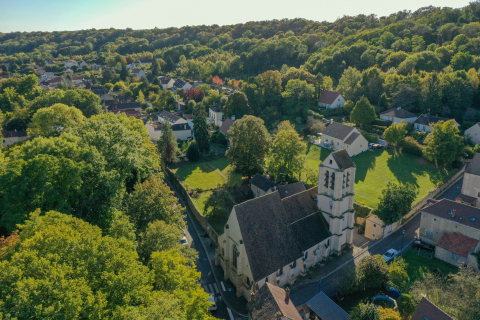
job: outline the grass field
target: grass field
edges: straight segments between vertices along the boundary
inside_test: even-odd
[[[421,199],[427,195],[429,191],[435,188],[437,183],[453,172],[438,168],[419,157],[413,155],[396,152],[391,149],[386,149],[374,152],[365,152],[352,158],[357,167],[356,171],[355,188],[355,200],[364,202],[371,207],[376,207],[382,191],[389,182],[404,184],[409,183],[417,187],[419,191],[419,193],[415,202]],[[328,150],[309,143],[307,148],[306,161],[306,167],[314,169],[318,174],[318,166],[330,153]]]
[[[195,163],[191,163],[181,164],[171,170],[176,174],[176,175],[182,183],[188,187],[188,189],[196,188],[200,188],[203,190],[209,190],[217,188],[221,184],[225,183],[226,179],[223,177],[210,166],[205,162],[199,162]],[[227,170],[225,166],[224,170]],[[218,166],[218,168],[222,171]]]
[[[403,255],[403,257],[408,264],[406,269],[408,274],[410,278],[410,283],[412,283],[417,279],[421,277],[426,273],[430,273],[435,270],[439,270],[445,277],[449,274],[454,274],[458,273],[459,268],[436,258],[431,259],[417,254],[417,251],[413,249],[406,251]]]

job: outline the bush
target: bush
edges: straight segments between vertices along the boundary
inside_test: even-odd
[[[467,155],[467,159],[472,159],[475,153],[473,148],[472,147],[467,145],[464,149],[464,153]]]
[[[378,119],[374,121],[373,124],[374,125],[385,127],[391,126],[392,122],[387,120]]]
[[[417,306],[414,299],[412,295],[406,294],[402,294],[400,298],[400,299],[397,300],[398,309],[400,313],[403,318],[407,318],[413,314]]]
[[[378,141],[378,137],[372,135],[364,131],[361,131],[361,133],[369,143],[377,143]]]
[[[219,133],[217,136],[216,140],[218,144],[225,146],[227,146],[228,142],[227,138],[226,137],[223,133]]]
[[[413,155],[422,156],[423,154],[424,147],[417,142],[413,137],[407,137],[398,145],[400,145],[402,152],[408,153]]]
[[[196,142],[191,142],[187,150],[187,156],[189,160],[189,161],[194,162],[198,161],[200,159],[201,155],[198,145]]]
[[[429,133],[427,132],[422,132],[414,131],[410,134],[418,143],[422,144]]]

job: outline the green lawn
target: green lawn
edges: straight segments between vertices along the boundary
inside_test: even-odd
[[[428,163],[422,158],[413,155],[396,152],[391,149],[372,152],[364,152],[352,158],[357,167],[356,171],[355,188],[355,200],[364,202],[371,207],[376,207],[381,192],[389,182],[404,184],[409,183],[419,188],[419,193],[415,202],[426,196],[430,190],[434,189],[436,185],[443,177],[452,173],[446,170],[438,168]],[[328,150],[309,143],[307,150],[306,167],[314,169],[318,172],[318,166],[329,154]]]
[[[172,170],[183,184],[190,189],[196,188],[200,188],[203,190],[209,190],[217,188],[219,184],[225,183],[225,178],[223,177],[210,166],[205,162],[199,162],[193,163],[181,164],[174,168]]]
[[[204,215],[204,210],[205,203],[210,195],[212,194],[212,191],[208,191],[200,193],[198,197],[192,199],[197,209],[201,214],[205,216],[206,219],[219,235],[223,234],[224,228],[225,225],[228,219],[225,216],[225,219],[212,219],[214,218],[208,215]]]
[[[445,276],[452,273],[453,274],[458,273],[458,267],[452,265],[436,258],[431,259],[421,255],[417,255],[417,250],[411,249],[403,253],[403,257],[408,264],[406,269],[408,274],[410,278],[410,283],[412,283],[426,273],[430,273],[434,270],[438,270]]]

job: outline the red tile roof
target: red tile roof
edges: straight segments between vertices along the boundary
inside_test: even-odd
[[[415,311],[410,320],[423,320],[427,319],[432,320],[455,320],[448,315],[442,310],[435,305],[426,298],[424,297],[419,304]]]
[[[479,240],[477,240],[459,233],[455,232],[451,233],[444,233],[437,242],[436,246],[440,247],[452,252],[460,255],[464,257],[468,257],[468,253],[478,244]]]
[[[327,91],[324,91],[318,100],[318,102],[328,104],[332,104],[337,98],[340,94],[339,92],[331,91],[325,90]]]

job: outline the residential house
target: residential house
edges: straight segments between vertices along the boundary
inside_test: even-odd
[[[397,123],[401,123],[403,121],[407,123],[414,123],[417,118],[415,114],[408,111],[399,107],[397,108],[392,108],[388,110],[381,113],[380,114],[380,119],[389,121]]]
[[[282,198],[278,190],[234,206],[224,228],[224,233],[219,236],[215,262],[223,269],[225,279],[229,280],[235,285],[237,295],[250,299],[251,292],[260,288],[267,282],[278,286],[291,285],[299,275],[306,275],[307,270],[332,254],[339,254],[342,248],[352,244],[354,216],[353,203],[355,172],[356,166],[344,149],[330,154],[320,166],[319,175],[319,186]]]
[[[349,320],[351,319],[350,315],[339,306],[324,293],[321,291],[306,303],[302,307],[303,315],[302,319],[335,320]]]
[[[162,129],[165,122],[168,121],[171,126],[175,136],[180,140],[185,141],[192,139],[192,130],[188,123],[188,121],[178,116],[167,111],[163,111],[159,113],[154,113],[154,115],[158,117],[151,123],[147,123],[145,124],[152,140],[157,140],[162,134]]]
[[[78,64],[77,61],[76,61],[72,59],[70,60],[66,60],[64,63],[65,67],[68,68],[72,68],[73,66],[77,66],[78,68]]]
[[[4,131],[2,132],[3,140],[3,148],[5,148],[8,146],[17,142],[26,140],[29,138],[26,131],[19,131],[16,130],[12,131]]]
[[[90,64],[90,67],[95,70],[100,70],[102,69],[102,65],[94,63]]]
[[[178,100],[177,103],[177,110],[179,111],[183,111],[187,110],[187,105],[184,101]]]
[[[247,306],[248,312],[248,320],[277,320],[281,319],[290,320],[303,320],[290,298],[290,290],[285,290],[271,283],[266,283],[254,294],[253,294]]]
[[[84,80],[84,77],[82,76],[76,76],[72,77],[72,82],[75,86],[79,86],[79,85],[83,84]]]
[[[45,69],[41,68],[39,69],[38,69],[36,73],[38,77],[39,75],[40,77],[45,74],[46,70],[45,72]]]
[[[151,65],[153,61],[153,59],[142,59],[138,61],[138,64],[143,65]]]
[[[215,126],[221,127],[225,118],[223,113],[223,109],[225,105],[225,103],[223,102],[219,102],[214,104],[210,109],[209,107],[209,122],[213,124]]]
[[[469,204],[473,204],[475,206],[480,207],[480,154],[476,153],[468,165],[464,173],[463,182],[461,191],[461,195],[458,196],[459,200]]]
[[[268,193],[271,193],[273,189],[277,184],[269,179],[257,173],[250,181],[250,186],[252,191],[254,195],[254,197],[258,197],[263,196]]]
[[[168,89],[173,88],[173,86],[175,82],[175,80],[171,78],[167,77],[164,77],[160,79],[160,82],[163,90],[167,90]]]
[[[134,68],[130,69],[131,74],[134,76],[139,78],[147,76],[146,75],[146,73],[141,69],[137,68]]]
[[[326,90],[322,94],[318,100],[318,106],[322,109],[331,109],[335,108],[344,107],[346,101],[340,93],[338,92]]]
[[[86,62],[82,60],[82,61],[78,63],[78,67],[80,68],[84,68],[82,67],[87,66],[87,63]]]
[[[480,123],[477,123],[465,130],[464,135],[465,137],[469,137],[472,143],[477,144],[479,144],[480,142]]]
[[[117,112],[118,110],[122,110],[131,109],[141,112],[142,108],[141,109],[141,104],[137,102],[130,102],[128,103],[117,103],[113,104],[109,107],[109,111],[112,112]]]
[[[66,75],[70,74],[74,74],[74,71],[71,69],[67,69],[65,70],[65,74],[68,74]]]
[[[354,156],[360,153],[368,150],[368,142],[363,136],[357,128],[336,122],[331,121],[331,123],[323,130],[322,135],[321,146],[328,148],[334,151],[342,150],[342,149],[346,150],[350,157]]]
[[[45,62],[45,65],[50,66],[55,65],[55,62],[51,59],[47,59],[43,62]]]
[[[461,203],[446,199],[438,201],[431,201],[431,204],[421,210],[421,220],[419,233],[421,240],[436,246],[436,256],[441,259],[453,264],[463,263],[478,270],[478,268],[474,254],[479,251],[478,241],[480,240],[480,209]]]
[[[365,237],[372,240],[376,240],[381,239],[388,236],[400,226],[401,220],[389,225],[385,225],[383,221],[375,214],[370,214],[365,220],[365,234],[364,232]]]
[[[119,114],[121,113],[125,114],[129,117],[134,117],[138,119],[141,115],[141,112],[137,110],[133,109],[119,109],[115,111],[115,114]]]
[[[63,79],[59,77],[51,79],[50,79],[46,81],[48,85],[48,87],[52,88],[56,88],[59,84],[63,83]]]
[[[233,125],[235,121],[235,117],[231,117],[234,119],[228,119],[230,118],[225,119],[225,120],[222,124],[219,130],[222,133],[226,136],[227,136],[228,132]]]
[[[173,85],[174,89],[176,88],[178,91],[178,89],[182,89],[185,92],[191,88],[192,88],[192,85],[189,83],[180,79],[179,79],[175,81]]]
[[[184,119],[186,119],[188,124],[190,127],[192,131],[192,138],[195,139],[194,134],[194,126],[193,119],[194,119],[192,114],[183,114]]]
[[[415,130],[423,132],[429,132],[433,131],[433,125],[440,121],[448,121],[453,119],[451,119],[445,118],[423,114],[422,113],[414,122],[414,126]],[[455,120],[454,124],[458,127],[459,125]]]
[[[423,297],[412,316],[409,320],[456,320],[451,317],[439,308],[425,297]]]

